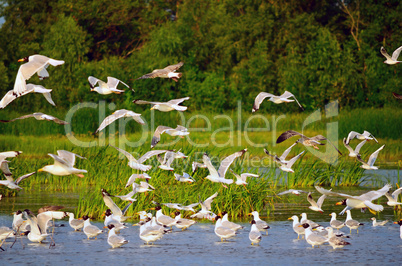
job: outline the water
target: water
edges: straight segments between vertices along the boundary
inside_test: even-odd
[[[269,216],[264,212],[259,215],[271,225],[268,236],[264,236],[259,246],[251,246],[248,237],[250,225],[246,220],[239,221],[245,228],[239,231],[238,235],[227,242],[222,243],[214,233],[214,224],[210,222],[197,223],[185,232],[175,228],[173,233],[166,234],[163,238],[151,246],[147,246],[139,237],[139,228],[130,225],[137,220],[129,221],[129,228],[121,231],[121,235],[131,242],[121,248],[111,249],[106,240],[108,236],[104,233],[95,240],[87,240],[84,232],[76,232],[69,227],[67,219],[56,222],[63,226],[55,228],[54,240],[56,244],[53,248],[49,248],[50,237],[44,244],[30,243],[26,237],[22,237],[23,247],[19,238],[13,248],[9,248],[14,239],[8,239],[3,246],[7,251],[0,253],[0,265],[10,264],[79,265],[95,264],[102,265],[109,263],[116,265],[131,264],[140,265],[151,264],[170,265],[174,264],[193,265],[218,264],[254,265],[279,264],[283,265],[304,264],[329,264],[340,263],[345,264],[392,265],[400,262],[402,258],[402,241],[399,237],[399,226],[392,223],[402,217],[390,207],[385,204],[385,197],[379,199],[376,203],[383,204],[385,209],[377,216],[377,220],[391,220],[385,227],[373,227],[370,218],[374,216],[370,212],[362,213],[358,210],[352,210],[353,218],[365,224],[361,227],[358,235],[354,230],[349,241],[352,245],[334,251],[330,246],[326,245],[313,249],[304,239],[296,240],[297,236],[293,231],[291,221],[286,219],[295,214],[306,212],[309,218],[325,226],[329,225],[330,218],[329,214],[333,211],[339,213],[344,207],[334,205],[340,198],[327,198],[324,204],[324,214],[310,211],[305,196],[286,195],[276,199],[276,203]],[[78,202],[78,194],[49,193],[45,191],[36,190],[29,192],[23,192],[14,198],[4,198],[0,203],[0,225],[11,226],[12,220],[11,211],[28,208],[35,210],[44,205],[65,205],[67,211],[73,211]],[[333,190],[356,195],[364,193],[369,189],[363,187],[353,188],[342,188],[338,187]],[[99,227],[103,227],[103,222],[92,222]],[[319,193],[312,193],[315,199],[319,198]],[[342,232],[349,233],[349,228],[343,228]],[[345,220],[344,216],[338,220]]]

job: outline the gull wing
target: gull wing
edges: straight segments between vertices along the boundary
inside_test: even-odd
[[[17,186],[22,180],[23,180],[31,176],[37,172],[31,172],[33,173],[26,174],[17,178],[15,182]]]
[[[274,97],[276,96],[270,93],[262,92],[260,92],[255,99],[254,104],[252,110],[252,112],[254,112],[258,110],[260,106],[260,105],[264,100],[265,98],[270,97]]]
[[[319,208],[321,208],[324,201],[327,196],[328,195],[323,194],[317,201],[317,204]]]
[[[30,225],[30,228],[31,232],[37,235],[45,234],[46,233],[45,231],[41,233],[41,230],[38,225],[38,221],[37,217],[35,217],[29,210],[29,214],[27,211],[24,211],[24,216],[27,220]]]
[[[360,133],[353,131],[351,131],[348,135],[346,142],[348,145],[350,141],[350,140],[354,139],[356,136],[361,135]]]
[[[369,158],[368,162],[366,163],[370,166],[373,166],[377,158],[379,152],[383,149],[385,145],[382,146],[377,150],[373,153],[372,154]]]
[[[138,78],[137,79],[137,80],[142,79],[154,78],[162,76],[168,76],[166,75],[170,72],[164,69],[156,69],[154,70],[150,73],[148,73]]]
[[[186,132],[189,130],[185,127],[180,125],[176,125],[178,126],[174,129],[177,131]]]
[[[107,77],[107,84],[109,88],[109,89],[113,90],[114,88],[117,92],[118,91],[122,92],[122,90],[118,90],[116,89],[119,83],[119,82],[124,85],[128,88],[131,88],[128,85],[120,80],[113,77]]]
[[[302,151],[301,153],[294,157],[290,160],[289,160],[287,164],[286,164],[288,168],[291,168],[292,166],[295,162],[305,151]]]
[[[8,165],[9,161],[4,160],[3,161],[1,157],[0,158],[0,170],[2,171],[6,178],[7,178],[7,177],[12,175],[11,171],[9,169]]]
[[[0,103],[0,107],[1,109],[6,107],[6,106],[17,98],[18,98],[16,94],[15,95],[13,90],[11,90],[7,92],[5,96],[1,99]]]
[[[120,110],[118,110],[113,113],[105,118],[102,122],[98,129],[94,132],[97,133],[102,130],[109,125],[118,119],[119,119],[125,116],[128,111],[129,110],[122,109]]]
[[[186,100],[190,99],[190,97],[186,97],[178,99],[173,99],[167,102],[167,103],[177,105],[181,103]]]
[[[360,150],[362,147],[367,141],[368,140],[364,140],[360,142],[356,147],[354,152],[357,154],[361,151]]]
[[[377,139],[372,135],[374,134],[369,133],[371,132],[365,131],[363,132],[363,136],[370,137],[371,136],[374,140],[374,141],[378,143]]]
[[[254,177],[258,178],[259,176],[259,175],[248,173],[243,173],[242,172],[241,177],[245,182],[247,178],[248,177]]]
[[[276,155],[270,154],[269,151],[264,148],[264,152],[268,155],[274,158],[276,162],[283,164],[282,163],[282,162],[280,158]]]
[[[54,159],[54,165],[60,166],[63,167],[69,167],[74,165],[70,165],[70,163],[66,161],[62,158],[57,155],[49,153],[47,154]]]
[[[195,172],[197,168],[206,168],[206,165],[204,163],[194,162],[192,164],[192,170],[194,175],[194,171]]]
[[[382,209],[384,209],[382,205],[375,204],[370,201],[371,200],[367,200],[363,202],[365,203],[364,204],[369,208],[373,210],[379,212],[384,210]]]
[[[330,190],[327,190],[321,187],[317,186],[315,186],[316,189],[319,193],[324,194],[328,196],[332,196],[345,198],[350,199],[356,199],[360,200],[359,196],[352,196],[347,194],[334,192]]]
[[[294,144],[289,147],[289,148],[285,150],[281,156],[278,158],[282,161],[284,161],[290,152],[293,147],[294,146],[298,143],[294,143]]]
[[[219,176],[218,172],[212,164],[210,160],[210,159],[206,153],[204,153],[203,157],[203,161],[204,165],[206,165],[211,175],[215,176]]]
[[[52,121],[58,124],[65,125],[65,124],[69,124],[68,122],[64,121],[53,116],[41,113],[35,113],[32,115],[36,118],[38,116],[42,119],[44,119],[48,121]]]
[[[392,193],[392,197],[396,200],[397,200],[398,196],[401,192],[402,191],[402,187],[396,190]]]
[[[237,174],[231,169],[229,169],[236,178],[238,180],[244,181],[245,182],[246,181],[246,177],[243,178],[243,177]]]
[[[228,168],[232,164],[235,159],[241,156],[246,152],[247,152],[247,148],[246,148],[231,155],[222,160],[222,161],[219,168],[218,172],[219,176],[224,178]]]
[[[400,53],[402,50],[402,46],[398,48],[393,52],[392,57],[393,60],[397,61],[398,57],[399,57]]]
[[[385,195],[386,191],[387,193],[391,187],[391,185],[390,184],[386,184],[384,187],[378,190],[374,191],[370,191],[359,196],[358,198],[361,200],[367,200],[371,201],[379,198],[384,195]]]
[[[364,161],[362,160],[360,154],[357,154],[356,159],[364,165],[368,165],[367,166],[369,165]]]
[[[325,137],[321,135],[316,135],[318,136],[315,136],[309,139],[316,141],[320,141],[325,140],[329,142],[337,151],[341,156],[342,154],[330,140]]]
[[[392,92],[393,96],[398,99],[402,99],[402,95],[400,95],[394,92]],[[2,107],[1,106],[1,101],[0,103],[0,108],[4,108]]]
[[[311,195],[311,192],[309,192],[307,196],[307,201],[314,207],[318,207],[318,205],[314,200]],[[326,196],[325,194],[324,196]]]
[[[157,104],[161,104],[161,102],[153,102],[141,100],[134,100],[133,103],[138,104],[153,104],[153,105]]]
[[[114,202],[110,197],[110,194],[104,189],[102,189],[102,195],[105,205],[111,210],[114,215],[119,216],[123,216],[123,212],[122,211]]]
[[[283,98],[288,98],[293,97],[294,99],[302,110],[304,111],[304,109],[300,103],[298,101],[294,95],[294,94],[291,93],[287,91],[286,91],[280,96],[278,97]]]
[[[211,204],[215,197],[216,198],[218,196],[218,192],[217,192],[208,198],[203,202],[201,202],[201,205],[205,207],[206,210],[210,211],[211,209]]]
[[[74,166],[75,162],[75,158],[78,157],[82,159],[86,159],[86,158],[74,153],[64,150],[57,150],[58,156],[65,160],[67,162],[71,164],[71,166]]]
[[[170,72],[174,72],[182,66],[183,66],[184,62],[179,62],[179,63],[172,65],[170,65],[164,68],[164,70],[166,70]]]
[[[22,117],[15,118],[11,120],[0,120],[0,122],[6,123],[11,122],[22,119],[31,118],[29,117],[34,117],[34,114],[27,114],[29,115],[20,116]]]
[[[126,215],[125,214],[130,206],[131,206],[133,202],[129,202],[123,209],[122,211],[122,215]],[[132,196],[131,194],[130,198]],[[133,194],[134,196],[134,193]]]
[[[27,84],[26,87],[28,91],[32,91],[31,90],[36,93],[41,93],[45,98],[51,105],[56,106],[51,97],[51,96],[50,92],[52,91],[51,89],[47,89],[44,87],[40,85],[31,84]]]
[[[380,50],[381,54],[389,60],[390,60],[394,59],[392,58],[391,57],[387,52],[384,47],[381,47]]]
[[[122,149],[121,149],[109,144],[109,146],[113,147],[114,148],[125,155],[129,161],[133,161],[134,163],[138,163],[138,161],[128,152]]]
[[[152,150],[154,151],[150,151],[146,153],[138,159],[138,163],[141,164],[153,156],[161,154],[166,152],[169,150]]]
[[[160,135],[164,133],[167,129],[168,130],[173,128],[166,126],[158,126],[155,131],[151,142],[151,149],[156,146],[156,145],[160,140]]]
[[[164,164],[169,167],[170,167],[171,164],[175,158],[175,153],[170,151],[169,151],[165,153],[164,159],[162,164]]]
[[[287,131],[281,134],[278,138],[276,142],[276,143],[280,143],[288,139],[289,138],[290,138],[297,135],[298,136],[302,136],[300,137],[305,138],[309,139],[309,138],[298,132],[292,130],[288,130],[290,131]]]
[[[357,147],[358,148],[356,145],[356,151],[353,150],[346,142],[346,138],[343,138],[343,142],[344,146],[348,149],[350,153],[355,153],[353,152],[358,153]],[[360,151],[361,146],[359,149]]]
[[[103,81],[95,77],[91,76],[88,77],[88,81],[89,83],[91,88],[93,89],[99,81],[99,86],[101,82],[104,83]]]
[[[38,214],[37,217],[38,225],[42,233],[45,234],[47,233],[48,223],[51,219],[63,219],[63,218],[68,215],[64,212],[58,211],[46,211],[48,212],[43,212]]]

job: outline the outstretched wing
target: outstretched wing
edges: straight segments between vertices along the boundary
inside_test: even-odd
[[[90,76],[88,77],[88,81],[89,83],[91,88],[93,89],[96,85],[98,82],[102,82],[104,83],[103,81],[99,80],[99,79],[92,76]]]
[[[246,152],[247,152],[247,148],[246,148],[231,155],[227,157],[221,162],[218,172],[219,176],[224,178],[228,168],[232,164],[235,159],[241,156]]]
[[[157,145],[157,144],[160,140],[160,135],[164,133],[166,130],[171,129],[172,129],[171,127],[163,126],[158,126],[155,131],[151,142],[151,149]]]
[[[303,138],[309,138],[300,133],[292,130],[289,130],[285,132],[280,135],[277,140],[276,143],[280,143],[288,139],[289,138],[290,138],[297,135],[297,136],[301,136]]]
[[[17,186],[22,180],[23,180],[31,176],[37,172],[31,172],[33,173],[26,174],[17,178],[15,182]]]
[[[177,105],[181,103],[186,100],[190,99],[190,97],[186,97],[178,99],[173,99],[167,102],[168,103]]]
[[[122,211],[114,202],[110,197],[110,195],[105,189],[101,189],[103,199],[106,206],[111,210],[114,215],[119,216],[123,216],[123,212]]]
[[[169,150],[152,150],[154,151],[150,151],[146,153],[138,159],[138,163],[141,164],[147,160],[151,157],[157,155],[167,152]]]
[[[57,150],[57,152],[59,156],[60,157],[71,164],[73,167],[75,163],[75,158],[78,157],[82,159],[86,159],[86,158],[74,153],[64,150]]]
[[[259,108],[261,103],[262,103],[265,98],[269,97],[273,97],[276,96],[270,93],[262,92],[260,92],[255,99],[254,104],[252,110],[252,112],[256,112]]]
[[[293,94],[287,91],[286,91],[279,97],[282,98],[288,98],[293,97],[294,99],[302,110],[304,111],[304,109],[302,105],[301,105]]]
[[[341,156],[342,154],[330,140],[325,137],[321,135],[316,135],[318,136],[315,136],[309,139],[316,141],[320,141],[325,140],[329,142],[337,151]]]
[[[122,149],[121,149],[109,144],[109,146],[113,147],[114,148],[126,156],[129,161],[133,161],[134,163],[138,163],[136,159],[128,152]]]
[[[397,61],[398,57],[399,57],[400,53],[402,50],[402,46],[398,48],[393,52],[392,57],[393,60]]]
[[[164,68],[164,70],[166,70],[170,72],[174,72],[182,66],[183,66],[184,62],[179,62],[179,63],[172,65],[170,65]]]
[[[366,163],[370,166],[373,166],[377,158],[379,152],[383,149],[385,145],[382,146],[377,150],[373,153],[372,154],[369,158],[368,162]]]
[[[389,60],[392,60],[391,56],[388,54],[384,47],[381,47],[380,50],[381,54]]]
[[[205,152],[203,156],[203,160],[204,166],[205,164],[208,169],[211,175],[215,176],[219,176],[218,172],[212,164],[210,159],[208,155]]]
[[[128,110],[119,110],[108,116],[104,119],[99,127],[95,132],[95,134],[102,130],[106,127],[112,123],[116,120],[122,117],[124,117],[127,111]]]
[[[288,161],[287,166],[289,168],[293,167],[292,166],[295,162],[305,151],[302,151],[301,153],[294,157],[290,160]]]
[[[294,146],[298,143],[294,143],[294,144],[289,147],[289,148],[285,150],[281,156],[279,158],[280,160],[284,161],[290,152],[293,147]]]
[[[113,77],[107,77],[107,84],[109,88],[109,89],[113,90],[114,89],[120,92],[123,90],[118,90],[116,89],[119,83],[119,82],[126,86],[127,88],[131,88],[128,85],[120,80]]]
[[[205,201],[201,203],[206,209],[206,210],[210,211],[211,209],[211,204],[215,197],[216,198],[218,194],[218,192],[217,192],[211,196],[205,200]]]

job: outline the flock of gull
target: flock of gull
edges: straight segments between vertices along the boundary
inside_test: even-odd
[[[161,134],[182,137],[191,133],[186,128],[180,125],[175,128],[161,125],[156,128],[152,139],[150,150],[137,159],[130,153],[120,148],[111,146],[128,159],[128,166],[138,172],[129,177],[124,188],[133,187],[127,195],[111,195],[105,189],[101,190],[104,203],[108,208],[104,213],[104,229],[109,229],[107,242],[113,249],[128,243],[119,233],[127,227],[125,212],[137,199],[138,194],[156,190],[148,181],[152,178],[146,172],[153,168],[145,162],[155,155],[160,163],[158,167],[163,170],[174,171],[172,164],[173,160],[187,157],[183,152],[168,150],[153,150],[161,140]],[[307,219],[307,213],[301,213],[301,219],[295,215],[290,218],[293,222],[293,229],[299,238],[301,234],[312,247],[328,243],[334,248],[340,248],[350,244],[345,240],[348,236],[338,230],[345,226],[356,231],[362,223],[352,219],[351,210],[356,209],[368,210],[374,213],[382,211],[385,207],[372,202],[383,196],[387,197],[389,206],[402,205],[398,198],[402,188],[397,189],[390,195],[391,185],[387,184],[383,188],[356,196],[340,193],[317,186],[315,188],[322,196],[316,201],[312,198],[312,193],[293,189],[279,193],[277,197],[290,193],[297,195],[306,192],[309,210],[323,212],[323,203],[327,196],[344,198],[336,205],[347,205],[339,215],[348,214],[344,223],[336,219],[336,214],[332,213],[329,227],[324,227]],[[207,199],[185,206],[178,203],[163,203],[153,202],[155,214],[145,211],[137,212],[141,219],[135,225],[139,226],[139,237],[148,244],[158,240],[173,230],[173,225],[184,231],[196,223],[195,219],[207,219],[215,222],[215,234],[223,241],[234,236],[243,226],[230,221],[226,212],[218,214],[213,213],[211,203],[218,196],[217,192]],[[73,213],[61,212],[62,206],[49,206],[35,213],[27,209],[23,211],[19,210],[15,212],[12,227],[0,227],[1,246],[7,238],[26,234],[29,241],[42,243],[47,237],[52,237],[48,229],[54,225],[54,220],[69,217],[69,224],[76,231],[83,231],[88,239],[95,238],[105,231],[90,223],[88,215],[76,219]],[[33,55],[19,60],[26,63],[20,66],[13,89],[4,96],[0,102],[0,108],[4,108],[14,100],[29,93],[41,93],[49,103],[54,104],[49,90],[39,85],[25,83],[36,73],[40,80],[50,77],[47,71],[49,65],[56,66],[63,65],[64,61],[52,59],[42,55]],[[209,174],[205,178],[226,188],[232,184],[247,186],[247,178],[258,178],[258,175],[250,173],[237,173],[230,169],[231,164],[248,150],[243,149],[228,156],[222,160],[218,169],[213,165],[209,156],[205,152],[201,162],[192,162],[193,173],[199,168],[208,168]],[[293,147],[298,143],[317,149],[328,142],[341,156],[342,154],[334,144],[324,136],[320,135],[308,137],[301,133],[289,129],[280,135],[276,142],[281,143],[297,135],[297,140],[279,157],[264,148],[265,153],[272,157],[282,171],[293,172],[292,166],[302,155],[305,151],[287,159]],[[362,159],[360,151],[365,143],[372,140],[377,143],[377,139],[367,131],[359,133],[352,130],[342,142],[349,152],[349,156],[361,162],[361,168],[374,170],[379,168],[374,164],[379,153],[385,146],[379,147],[366,161]],[[37,172],[45,172],[58,176],[74,175],[83,178],[87,170],[74,167],[76,159],[87,159],[83,156],[64,150],[58,150],[56,154],[47,154],[54,159],[54,164],[42,167]],[[10,171],[7,158],[17,157],[22,151],[0,152],[0,168],[6,178],[0,184],[12,189],[23,189],[19,185],[23,180],[36,173],[32,172],[15,179]],[[91,90],[103,95],[124,93],[124,90],[116,89],[120,83],[130,89],[127,84],[113,77],[107,77],[107,83],[90,75],[88,79]],[[167,112],[175,110],[184,112],[188,107],[180,105],[191,98],[185,97],[164,102],[133,100],[134,104],[150,104],[153,110]],[[277,104],[296,101],[300,108],[305,110],[292,93],[286,91],[279,96],[264,92],[258,93],[251,112],[256,112],[265,98]],[[265,221],[261,220],[257,211],[253,211],[249,236],[252,245],[258,245],[262,238],[261,232],[268,234],[269,225]],[[129,110],[121,109],[106,117],[94,133],[98,133],[118,119],[130,117],[140,124],[144,124],[141,115]],[[184,64],[181,62],[162,69],[158,69],[137,79],[160,78],[168,78],[178,82],[183,73],[175,72]],[[0,120],[0,122],[11,122],[32,117],[38,120],[48,120],[62,125],[68,122],[43,113],[33,113],[9,120]],[[398,48],[390,57],[382,46],[380,51],[387,59],[384,63],[392,65],[398,63],[397,59],[402,49]],[[185,172],[181,174],[173,173],[178,182],[195,182],[194,178]],[[175,218],[163,213],[161,205],[175,210]],[[118,198],[129,203],[122,209],[119,208],[112,198]],[[373,226],[383,226],[387,221],[379,222],[373,217]],[[181,211],[194,213],[187,219],[181,217]],[[349,145],[353,139],[362,141],[353,148]],[[226,178],[228,169],[237,180]],[[402,221],[396,222],[400,225],[402,238]],[[193,208],[200,206],[198,212]]]

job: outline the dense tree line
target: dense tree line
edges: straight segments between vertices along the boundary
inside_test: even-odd
[[[388,66],[383,63],[385,59],[380,53],[380,47],[384,46],[390,54],[402,44],[402,8],[399,0],[349,0],[258,1],[244,0],[209,1],[201,0],[136,0],[132,1],[42,0],[0,1],[0,14],[5,20],[0,29],[0,90],[1,96],[12,88],[19,65],[17,59],[37,53],[66,61],[66,65],[49,70],[50,78],[42,82],[35,76],[29,81],[53,89],[53,98],[57,105],[66,109],[78,102],[105,99],[127,108],[133,108],[132,99],[164,100],[187,96],[191,97],[192,110],[206,108],[213,111],[237,108],[237,100],[242,100],[244,109],[250,111],[255,96],[262,91],[280,94],[286,90],[291,91],[309,111],[332,100],[338,100],[341,108],[378,107],[397,104],[392,98],[391,91],[401,92],[401,65]],[[124,95],[103,96],[89,91],[87,78],[90,74],[106,81],[106,76],[113,76],[129,84],[136,92],[127,91]],[[186,62],[180,70],[184,75],[177,84],[171,80],[135,80],[141,75],[180,61]],[[50,108],[40,94],[18,98],[19,104],[10,104],[9,109],[29,109]],[[277,106],[273,104],[260,111],[298,111],[298,105]],[[35,107],[29,106],[35,101]]]

